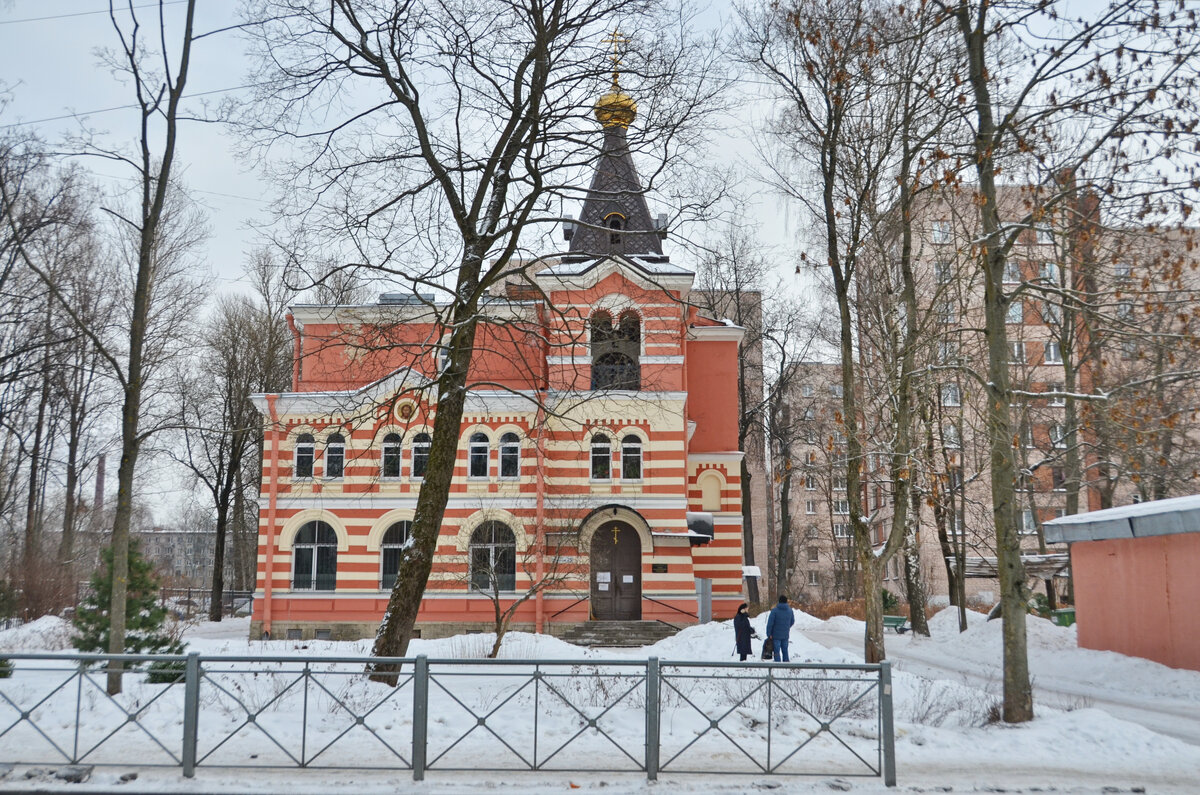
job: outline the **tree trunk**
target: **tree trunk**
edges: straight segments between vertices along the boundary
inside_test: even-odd
[[[402,553],[398,566],[397,577],[372,652],[374,657],[402,657],[406,653],[429,576],[453,476],[466,394],[467,374],[477,326],[475,306],[461,304],[455,313],[454,332],[449,342],[451,361],[439,379],[437,409],[425,477],[418,498],[412,528],[413,544]],[[371,680],[396,686],[400,667],[391,663],[373,663],[367,667]]]
[[[1002,288],[1006,255],[997,203],[996,170],[993,157],[996,137],[986,63],[988,35],[983,5],[977,25],[972,25],[971,8],[963,2],[956,12],[964,40],[977,121],[974,150],[979,187],[979,215],[982,222],[985,332],[988,357],[986,423],[990,447],[990,481],[1003,625],[1003,657],[1004,679],[1003,719],[1011,724],[1033,719],[1033,705],[1026,646],[1027,597],[1014,500],[1015,471],[1009,402],[1011,397],[1008,365],[1007,310],[1010,300]]]
[[[224,568],[227,531],[229,520],[229,500],[227,495],[217,507],[216,532],[214,542],[213,568],[208,616],[209,621],[220,622],[223,616],[222,603],[224,588]]]
[[[905,572],[905,582],[910,612],[910,625],[913,633],[926,636],[930,635],[925,609],[926,597],[924,581],[921,571],[921,560],[918,537],[921,495],[914,489],[911,496],[911,507],[905,528],[904,551],[903,559]]]
[[[743,521],[743,553],[745,565],[750,566],[755,566],[752,508],[751,477],[744,455],[740,465],[741,481],[741,502]],[[750,603],[760,603],[759,578],[752,577],[747,579],[747,596]]]
[[[776,597],[787,594],[788,588],[788,574],[793,557],[792,548],[792,520],[790,506],[790,495],[792,479],[792,471],[790,459],[785,457],[782,464],[783,468],[780,492],[780,526],[776,567],[776,578],[775,583]]]

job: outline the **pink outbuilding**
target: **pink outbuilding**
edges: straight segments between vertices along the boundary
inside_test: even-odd
[[[1069,543],[1076,609],[1079,647],[1143,657],[1172,667],[1200,670],[1200,494],[1061,517],[1045,523],[1046,541]]]

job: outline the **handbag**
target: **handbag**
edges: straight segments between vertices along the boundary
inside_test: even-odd
[[[773,638],[768,637],[764,642],[761,656],[763,660],[773,660],[774,648]]]

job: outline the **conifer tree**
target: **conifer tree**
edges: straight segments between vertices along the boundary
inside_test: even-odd
[[[125,654],[183,654],[183,643],[169,636],[163,629],[167,611],[157,600],[159,585],[149,561],[144,558],[135,544],[130,543],[129,554],[125,633]],[[92,575],[90,592],[78,609],[74,618],[75,634],[71,642],[79,652],[104,653],[108,651],[111,624],[109,614],[113,573],[113,550],[109,547],[102,551],[102,566]]]

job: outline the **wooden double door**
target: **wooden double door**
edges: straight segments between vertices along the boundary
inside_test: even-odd
[[[592,536],[590,551],[591,575],[591,616],[593,620],[639,620],[641,616],[641,540],[632,526],[620,521],[610,521],[602,524]]]

